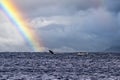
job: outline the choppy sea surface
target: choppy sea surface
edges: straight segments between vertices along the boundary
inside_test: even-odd
[[[120,53],[89,53],[88,55],[78,56],[77,53],[61,53],[53,55],[48,53],[37,53],[21,52],[3,52],[5,53],[0,53],[0,80],[120,80]]]

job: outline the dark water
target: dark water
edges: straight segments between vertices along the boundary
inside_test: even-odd
[[[8,53],[0,53],[0,80],[120,80],[120,54],[118,53],[90,53],[87,55],[82,56],[78,56],[77,53],[70,53],[66,54],[64,53],[52,55],[48,53],[23,53],[17,52],[12,53],[6,52]]]

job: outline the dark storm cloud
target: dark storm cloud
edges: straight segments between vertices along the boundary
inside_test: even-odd
[[[90,51],[103,51],[107,48],[113,45],[113,43],[116,44],[116,42],[114,41],[118,40],[120,28],[118,23],[118,19],[117,21],[116,16],[114,16],[109,12],[104,9],[93,9],[93,10],[86,12],[88,11],[83,11],[85,12],[83,13],[87,15],[82,15],[82,17],[79,13],[77,14],[72,16],[71,19],[71,25],[67,26],[63,25],[59,25],[55,24],[49,25],[40,29],[41,34],[44,41],[45,46],[55,49],[54,48],[70,47],[75,50]]]
[[[105,0],[104,2],[106,3],[104,4],[108,10],[115,12],[119,12],[120,10],[120,0]]]

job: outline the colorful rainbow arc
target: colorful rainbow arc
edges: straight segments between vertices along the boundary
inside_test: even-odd
[[[16,28],[27,43],[28,45],[29,43],[29,47],[30,45],[35,52],[42,51],[43,51],[43,47],[41,46],[43,46],[41,41],[38,39],[37,35],[34,30],[33,30],[29,27],[27,21],[26,23],[25,19],[23,19],[20,13],[20,12],[13,3],[12,0],[1,0],[0,3],[0,7],[5,14],[9,19],[11,23],[15,25]]]

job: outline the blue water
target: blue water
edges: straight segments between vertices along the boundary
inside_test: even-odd
[[[46,52],[40,53],[34,53],[30,52],[26,53],[16,52],[12,53],[8,52],[3,52],[5,53],[0,53],[0,80],[120,80],[120,54],[118,53],[92,53],[92,52],[87,55],[79,56],[78,57],[77,53],[62,53],[51,55],[53,54],[45,53]]]

